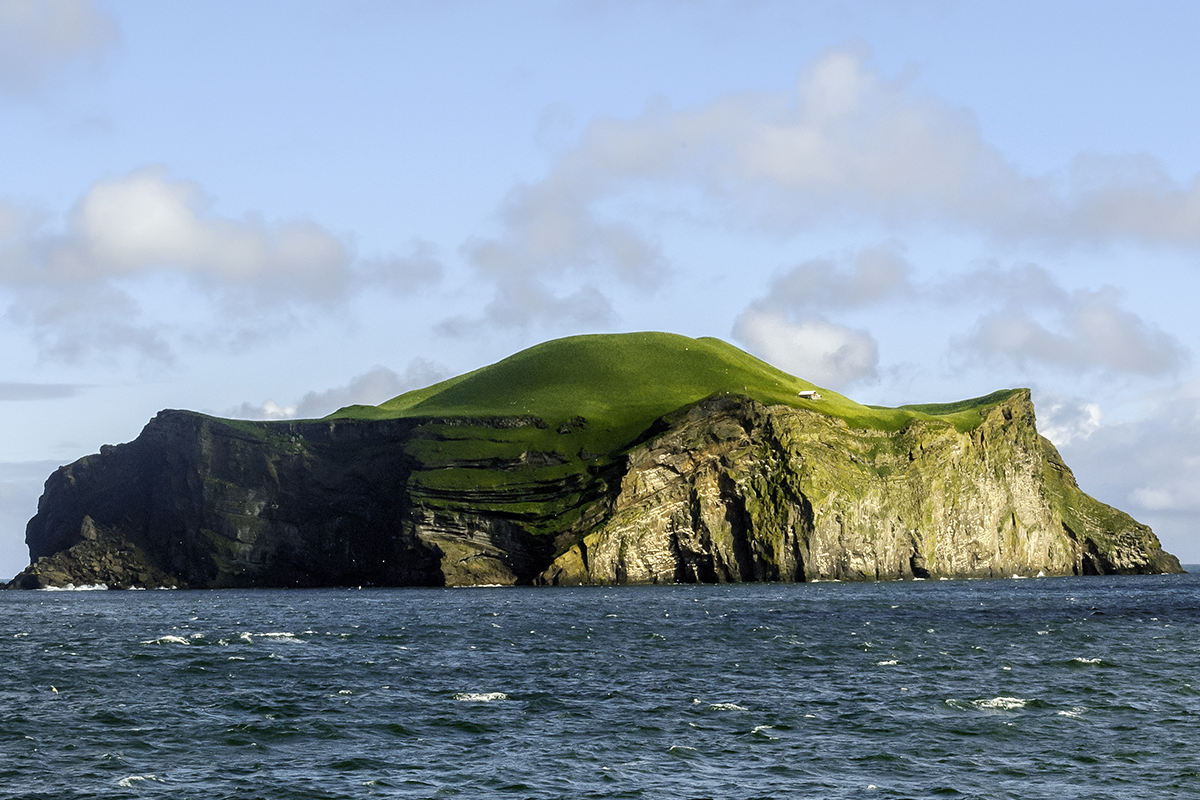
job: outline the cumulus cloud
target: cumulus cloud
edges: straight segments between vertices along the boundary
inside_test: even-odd
[[[653,225],[668,216],[690,216],[710,224],[793,233],[851,219],[895,226],[927,225],[1016,244],[1101,246],[1123,242],[1200,249],[1200,178],[1179,183],[1153,158],[1081,156],[1051,173],[1029,176],[985,140],[973,115],[900,80],[889,80],[867,68],[865,53],[841,50],[828,53],[803,72],[795,91],[784,94],[731,94],[699,107],[674,111],[655,108],[632,120],[600,119],[592,121],[576,146],[560,152],[544,179],[515,187],[500,210],[498,234],[469,242],[465,251],[483,278],[498,285],[498,305],[513,297],[512,285],[543,287],[567,275],[651,285],[667,268]],[[528,315],[499,313],[490,320],[496,324],[524,324]],[[553,313],[555,296],[549,294],[545,308]]]
[[[864,331],[833,323],[819,317],[813,317],[793,322],[783,313],[768,307],[752,306],[739,316],[734,329],[735,337],[763,359],[784,370],[819,385],[839,388],[877,375],[878,349],[874,338]]]
[[[815,383],[838,388],[878,376],[878,345],[868,332],[830,321],[828,313],[862,308],[915,294],[910,265],[891,245],[866,249],[844,260],[812,259],[801,263],[771,280],[766,295],[750,304],[736,319],[733,336],[770,363]]]
[[[117,40],[117,28],[112,19],[100,11],[93,0],[0,0],[0,89],[25,90],[35,87],[55,68],[81,58],[96,58]]]
[[[170,178],[163,167],[154,167],[99,181],[76,204],[61,230],[44,217],[10,205],[0,208],[0,289],[7,288],[18,297],[9,312],[14,320],[29,327],[46,356],[71,360],[90,352],[132,349],[155,359],[170,359],[166,321],[148,319],[136,298],[135,287],[150,279],[182,280],[192,294],[212,301],[225,312],[217,328],[223,337],[236,339],[240,330],[253,328],[267,311],[287,321],[289,308],[299,306],[333,309],[368,287],[403,295],[438,281],[443,273],[432,244],[416,242],[410,255],[359,259],[342,239],[310,220],[269,221],[251,213],[237,220],[213,213],[213,200],[195,182]]]
[[[948,292],[977,298],[1001,305],[980,318],[973,332],[957,344],[962,355],[987,362],[1007,361],[1023,368],[1038,365],[1049,366],[1077,373],[1090,371],[1148,376],[1171,375],[1187,362],[1190,354],[1180,342],[1136,314],[1121,307],[1122,294],[1113,287],[1067,291],[1043,269],[1032,264],[1011,270],[981,270],[950,282]]]
[[[1072,465],[1082,488],[1099,499],[1119,507],[1155,528],[1165,546],[1186,560],[1200,560],[1200,550],[1194,537],[1195,521],[1200,510],[1200,386],[1193,384],[1162,392],[1140,419],[1103,424],[1086,437],[1075,438],[1061,448],[1065,459]]]
[[[1039,432],[1060,448],[1069,445],[1074,441],[1086,439],[1101,427],[1103,414],[1100,404],[1051,393],[1038,393],[1035,398]]]
[[[348,405],[376,405],[411,390],[428,386],[450,377],[445,367],[422,358],[414,358],[402,374],[382,366],[378,366],[354,378],[345,385],[318,392],[309,392],[293,405],[281,406],[270,399],[258,406],[246,402],[226,412],[230,416],[253,419],[275,420],[296,418],[301,419],[320,418]]]

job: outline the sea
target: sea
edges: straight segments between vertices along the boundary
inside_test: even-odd
[[[479,798],[1200,798],[1200,568],[1187,575],[891,582],[536,588],[0,592],[0,798]]]

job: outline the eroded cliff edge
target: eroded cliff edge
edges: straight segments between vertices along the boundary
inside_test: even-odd
[[[879,579],[1178,572],[1181,568],[1148,527],[1083,493],[1051,443],[1038,435],[1029,391],[1020,390],[981,410],[982,420],[967,433],[944,421],[915,419],[899,431],[860,429],[813,409],[763,405],[744,396],[716,395],[658,420],[634,445],[611,457],[582,452],[569,464],[561,446],[533,450],[521,441],[569,441],[573,430],[588,425],[582,417],[552,431],[540,418],[341,420],[283,423],[232,422],[183,411],[162,411],[135,440],[65,466],[51,475],[27,532],[32,564],[10,584],[22,588],[63,585],[218,587],[249,586],[562,584]],[[455,444],[484,437],[498,447],[491,458],[456,458]]]

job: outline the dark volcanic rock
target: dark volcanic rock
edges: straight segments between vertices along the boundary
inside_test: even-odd
[[[258,586],[541,584],[902,578],[1180,571],[1149,528],[1083,494],[1051,444],[1037,434],[1028,392],[1020,392],[991,409],[979,427],[964,434],[941,420],[915,421],[900,431],[859,430],[815,411],[719,395],[657,421],[625,454],[564,456],[523,445],[522,429],[563,441],[589,424],[579,416],[551,430],[538,418],[338,420],[275,423],[234,422],[183,411],[161,411],[133,442],[103,449],[51,474],[26,535],[33,564],[10,584],[18,589],[62,585],[219,587]],[[461,445],[470,437],[496,445],[487,458]]]

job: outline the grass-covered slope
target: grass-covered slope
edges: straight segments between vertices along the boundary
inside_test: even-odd
[[[572,336],[540,344],[482,369],[395,398],[377,406],[353,406],[339,410],[330,418],[463,417],[534,416],[543,419],[552,431],[574,417],[587,419],[587,447],[594,452],[607,452],[632,440],[660,417],[716,393],[746,395],[767,405],[806,407],[845,420],[850,427],[898,431],[915,418],[941,418],[963,431],[973,429],[981,419],[980,410],[1006,399],[1012,391],[997,392],[984,398],[934,406],[909,406],[893,409],[865,406],[782,371],[716,338],[694,339],[674,334],[651,333]],[[804,400],[797,393],[818,388],[822,400]]]

